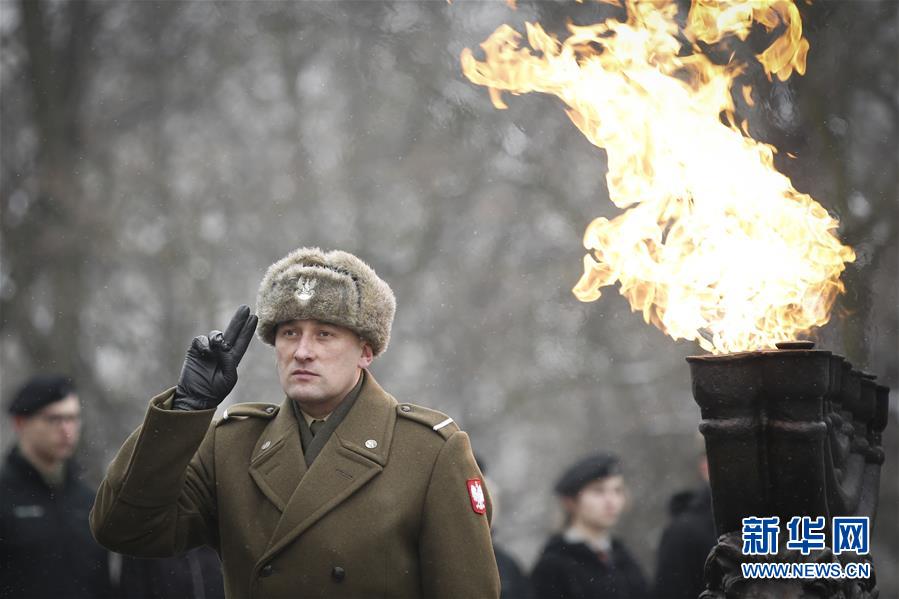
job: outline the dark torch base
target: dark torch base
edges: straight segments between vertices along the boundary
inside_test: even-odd
[[[841,581],[756,580],[749,586],[730,575],[726,564],[734,564],[739,575],[741,562],[753,559],[742,554],[739,538],[746,517],[778,517],[782,528],[795,516],[825,517],[826,547],[832,547],[831,526],[833,516],[868,516],[872,524],[876,511],[883,454],[880,436],[887,422],[888,388],[875,384],[874,377],[852,369],[845,359],[826,351],[814,350],[811,343],[799,342],[778,345],[779,349],[726,355],[689,357],[695,399],[701,410],[700,430],[705,438],[716,528],[722,538],[707,562],[706,579],[713,596],[722,596],[728,586],[728,597],[767,597],[759,592],[767,586],[778,589],[774,596],[796,596],[787,588],[804,588],[815,582],[816,586],[802,591],[818,597],[863,596],[874,593],[873,578],[855,582],[851,590]],[[802,556],[796,551],[789,560],[783,555],[766,556],[773,561],[807,562],[814,554]],[[828,549],[817,553],[816,560],[836,559]]]

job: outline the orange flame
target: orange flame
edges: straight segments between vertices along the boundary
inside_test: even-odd
[[[675,339],[695,340],[706,350],[716,353],[765,348],[826,323],[836,295],[844,290],[839,275],[855,256],[835,235],[838,224],[813,198],[794,189],[789,179],[773,168],[774,147],[742,134],[736,123],[731,88],[742,67],[738,65],[716,65],[700,52],[695,42],[713,43],[730,34],[744,39],[755,21],[770,30],[782,25],[784,32],[757,58],[767,73],[785,80],[794,70],[803,73],[808,49],[796,7],[788,0],[694,0],[684,33],[694,45],[692,54],[684,51],[675,19],[677,8],[670,0],[626,0],[627,21],[610,20],[589,26],[569,25],[570,36],[561,42],[534,23],[526,23],[528,48],[523,46],[521,33],[502,25],[481,45],[486,59],[479,62],[467,48],[461,54],[463,72],[470,81],[488,87],[494,106],[505,109],[501,93],[550,93],[565,101],[568,116],[592,143],[608,151],[608,192],[615,206],[626,211],[612,220],[597,217],[585,232],[584,274],[572,291],[582,301],[597,300],[601,288],[619,281],[621,292],[645,319]],[[743,89],[744,99],[751,101],[750,89]]]

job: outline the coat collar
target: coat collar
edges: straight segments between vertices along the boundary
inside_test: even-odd
[[[265,496],[283,513],[291,496],[307,470],[300,441],[296,420],[291,407],[289,398],[285,398],[278,413],[265,429],[256,442],[250,462],[249,473],[251,477]]]
[[[397,402],[379,386],[370,372],[366,371],[364,383],[355,404],[331,436],[308,470],[305,466],[295,417],[287,399],[278,414],[260,437],[251,460],[250,473],[263,493],[281,510],[282,515],[265,551],[258,563],[259,567],[382,471],[387,462],[395,424]],[[261,450],[269,440],[271,445]]]

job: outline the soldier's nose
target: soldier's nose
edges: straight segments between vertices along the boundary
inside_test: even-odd
[[[310,343],[304,339],[301,339],[297,344],[294,353],[295,358],[301,361],[305,361],[311,359],[313,356],[312,348]]]

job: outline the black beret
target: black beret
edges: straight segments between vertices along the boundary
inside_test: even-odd
[[[582,458],[567,469],[557,482],[554,489],[559,496],[574,497],[587,485],[593,481],[621,474],[620,460],[617,455],[610,453],[599,453]]]
[[[70,378],[60,375],[38,375],[33,377],[23,385],[13,397],[8,408],[9,414],[24,416],[30,415],[50,404],[63,399],[75,391],[74,383]]]

